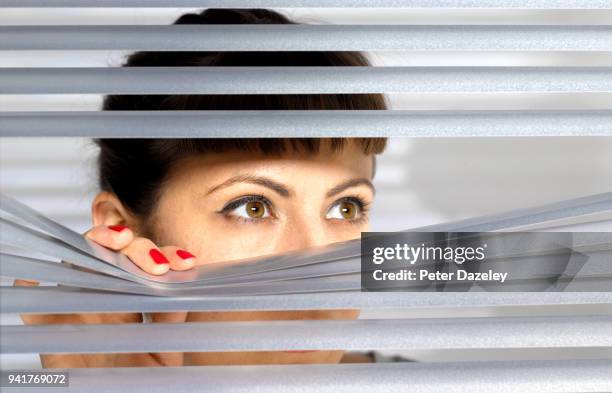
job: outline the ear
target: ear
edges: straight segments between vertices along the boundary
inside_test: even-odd
[[[117,196],[109,192],[103,191],[98,193],[92,203],[92,220],[94,226],[103,225],[125,225],[133,228],[136,223],[135,219],[123,205]]]

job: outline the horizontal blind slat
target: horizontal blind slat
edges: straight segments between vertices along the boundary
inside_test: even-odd
[[[90,353],[181,352],[272,351],[295,350],[401,350],[537,348],[575,348],[612,346],[612,316],[575,316],[571,317],[517,317],[405,319],[318,321],[197,322],[181,324],[172,323],[95,325],[84,324],[68,325],[2,326],[0,333],[0,348],[2,353]]]
[[[59,263],[0,253],[0,272],[3,277],[15,278],[56,283],[69,286],[139,294],[156,294],[156,292],[144,286],[93,273],[77,271]],[[351,273],[361,273],[359,257],[343,260],[311,265],[285,270],[277,270],[239,277],[214,280],[210,283],[200,283],[192,288],[194,293],[196,289],[204,289],[222,286],[229,288],[258,283],[271,283],[292,280],[310,279],[316,282],[318,277],[344,276]],[[571,278],[571,284],[573,289],[583,286],[593,285],[595,281],[599,282],[598,288],[603,291],[610,287],[612,275],[609,261],[612,257],[612,250],[588,250],[589,260],[577,275]],[[532,285],[548,283],[551,278],[556,276],[553,271],[539,273],[529,278]],[[526,275],[519,273],[507,280],[506,290],[511,292],[515,285],[519,285]],[[402,286],[406,291],[418,291],[418,284],[411,285],[407,284]],[[497,264],[504,264],[500,259],[490,263],[494,269]],[[459,282],[451,281],[447,286],[451,288]],[[601,245],[594,247],[605,248],[610,245]],[[547,256],[541,256],[540,260],[545,260]],[[535,259],[529,259],[532,263]]]
[[[0,26],[0,50],[138,50],[161,51],[356,51],[453,50],[488,51],[492,50],[543,51],[612,51],[612,26],[420,26],[398,25],[303,25],[173,25],[151,26]]]
[[[148,280],[140,274],[131,273],[96,258],[83,253],[53,238],[32,231],[3,219],[0,222],[3,234],[2,239],[2,245],[14,247],[24,250],[32,250],[54,258],[69,261],[79,266],[130,281],[126,289],[134,293],[137,289],[131,281],[137,282],[145,286],[137,293],[146,294],[156,294],[161,296],[228,295],[253,295],[299,293],[356,290],[360,289],[360,275],[356,273],[339,276],[335,276],[297,280],[290,282],[256,283],[247,285],[228,287],[214,287],[198,288],[174,286],[167,282],[156,282]],[[241,265],[247,269],[256,265],[252,263]],[[271,261],[264,259],[259,262],[266,264]],[[206,270],[196,272],[202,275],[206,274]],[[128,266],[132,271],[134,266]]]
[[[317,271],[317,266],[308,266],[293,273],[286,274],[281,271],[263,272],[264,278],[249,280],[250,276],[222,280],[218,283],[201,283],[195,286],[187,285],[177,288],[168,287],[160,288],[141,285],[112,277],[102,276],[96,273],[84,272],[72,269],[59,263],[6,254],[0,254],[0,265],[2,276],[31,280],[56,283],[69,286],[146,295],[173,295],[177,296],[200,295],[215,295],[215,292],[231,296],[245,291],[272,294],[279,290],[285,293],[338,290],[359,290],[359,260],[355,258],[341,263],[340,269],[336,268],[336,264],[329,265],[327,270],[331,270],[327,275],[314,273],[304,274],[303,271]],[[292,275],[298,277],[278,278],[274,276]],[[350,265],[350,269],[341,269],[341,266]],[[272,275],[270,279],[265,279],[265,274]],[[300,280],[287,283],[282,283],[289,280]]]
[[[31,250],[49,257],[70,261],[78,266],[132,282],[148,283],[147,279],[135,269],[139,269],[128,259],[120,254],[114,253],[106,250],[106,255],[113,258],[121,258],[123,264],[117,265],[103,262],[100,258],[85,253],[55,238],[40,232],[13,222],[5,218],[0,216],[0,229],[2,232],[1,244],[27,251]]]
[[[0,272],[3,277],[7,277],[53,283],[74,287],[95,289],[120,292],[140,294],[147,294],[155,295],[156,291],[147,287],[111,276],[98,274],[79,270],[60,263],[13,255],[0,253]]]
[[[324,393],[405,393],[408,387],[413,391],[422,393],[457,392],[486,393],[501,391],[508,393],[598,393],[612,391],[612,360],[551,360],[545,361],[508,361],[474,362],[346,364],[249,366],[225,366],[161,367],[97,368],[70,369],[70,386],[60,391],[87,393],[124,392],[128,386],[131,393],[166,393],[169,386],[184,393],[220,392],[233,393],[243,393],[257,386],[258,390],[273,393],[295,393],[308,391]],[[58,392],[57,388],[37,387],[36,392]],[[29,392],[28,388],[7,388],[6,392]]]
[[[421,231],[449,231],[462,232],[511,230],[530,225],[566,219],[572,217],[577,217],[612,211],[612,193],[603,193],[549,204],[544,206],[521,209],[498,214],[461,220],[451,223],[436,224],[415,229]]]
[[[171,111],[53,112],[0,112],[0,136],[7,137],[43,136],[56,137],[111,137],[115,138],[172,137],[180,138],[191,137],[326,137],[333,136],[368,137],[380,136],[393,137],[464,137],[487,136],[612,136],[612,110],[576,111],[358,111],[287,111]]]
[[[442,307],[521,306],[592,305],[612,306],[612,292],[545,292],[536,294],[516,292],[512,293],[492,292],[461,292],[452,294],[446,293],[408,293],[382,292],[374,293],[364,292],[293,294],[278,296],[267,295],[257,296],[214,297],[207,296],[163,297],[123,294],[59,287],[0,287],[0,310],[4,313],[63,313],[86,312],[153,312],[176,311],[231,311],[268,310],[348,309],[400,309]]]
[[[502,92],[612,92],[612,67],[577,67],[565,68],[543,67],[306,67],[128,67],[124,68],[0,68],[0,94],[241,94],[354,94],[389,93]]]
[[[0,0],[0,7],[174,7],[223,8],[482,8],[555,9],[603,9],[612,8],[612,1],[608,0],[438,0],[434,2],[427,0]]]
[[[253,295],[298,293],[359,290],[361,286],[359,273],[335,276],[304,279],[284,282],[258,283],[229,287],[220,286],[199,288],[187,285],[182,287],[160,280],[156,282],[148,280],[141,274],[128,271],[135,269],[135,265],[131,264],[124,270],[77,250],[58,240],[0,218],[0,226],[3,234],[2,239],[2,245],[13,247],[23,250],[34,250],[47,256],[71,262],[78,266],[113,276],[130,282],[126,289],[134,293],[137,289],[131,281],[137,282],[145,286],[137,293],[146,294],[156,294],[162,296],[229,295]],[[254,263],[238,265],[239,271],[259,266]],[[265,265],[274,261],[271,259],[262,258],[260,262]],[[195,273],[206,276],[206,270],[199,270]],[[177,272],[177,277],[186,277]],[[234,271],[233,266],[229,266],[230,271]],[[113,256],[121,257],[121,253]]]

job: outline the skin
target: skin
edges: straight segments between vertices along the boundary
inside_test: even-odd
[[[367,207],[373,202],[374,190],[370,180],[372,176],[372,156],[363,153],[360,146],[349,142],[341,151],[333,152],[325,145],[317,155],[292,152],[279,157],[265,156],[259,153],[231,152],[188,157],[178,162],[170,172],[161,190],[160,197],[151,215],[145,219],[135,217],[113,193],[99,192],[92,204],[93,228],[85,234],[88,238],[106,247],[123,253],[144,271],[158,275],[164,274],[170,270],[187,270],[199,265],[285,252],[359,238],[360,232],[368,230]],[[343,351],[313,351],[300,353],[278,352],[103,354],[87,355],[41,355],[43,366],[65,368],[88,367],[166,366],[228,364],[267,364],[338,363],[343,355]],[[153,322],[234,321],[333,319],[356,319],[359,310],[309,310],[297,311],[154,313]],[[26,324],[73,323],[141,323],[141,313],[116,314],[21,315]],[[159,250],[169,263],[156,263],[150,255],[150,250]],[[16,285],[37,285],[33,282],[18,280]],[[108,226],[126,226],[113,230]]]

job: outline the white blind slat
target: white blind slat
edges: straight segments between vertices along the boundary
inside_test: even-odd
[[[505,51],[612,51],[612,26],[419,26],[397,25],[299,25],[234,25],[88,26],[0,26],[0,50],[138,50],[161,51],[373,51],[428,50]]]
[[[407,388],[422,393],[457,392],[486,393],[501,391],[508,393],[592,393],[612,391],[612,361],[606,360],[522,361],[422,363],[314,365],[189,367],[167,368],[143,368],[139,367],[104,369],[100,368],[70,370],[70,387],[61,390],[83,393],[125,392],[127,385],[132,393],[164,393],[171,386],[185,393],[219,392],[240,393],[252,390],[254,385],[262,391],[273,393],[295,393],[309,391],[324,393],[405,393]],[[57,392],[57,388],[38,387],[36,391]],[[7,392],[26,392],[28,388],[8,388]]]
[[[612,111],[418,111],[354,111],[177,111],[47,112],[0,112],[0,136],[22,137],[31,136],[67,137],[71,136],[128,138],[133,137],[175,137],[179,138],[196,137],[323,137],[335,136],[366,137],[384,136],[415,137],[533,136],[612,136]]]
[[[543,67],[333,67],[128,67],[124,68],[0,68],[0,94],[263,94],[350,94],[395,93],[502,92],[612,92],[612,67],[571,67],[565,68]]]
[[[62,287],[0,287],[0,305],[3,313],[39,313],[142,312],[187,311],[229,311],[274,310],[343,309],[362,309],[371,310],[451,307],[456,308],[505,306],[509,307],[554,306],[579,306],[600,305],[612,310],[612,292],[545,292],[535,295],[525,292],[460,292],[451,294],[438,292],[420,293],[410,293],[382,292],[376,293],[364,292],[293,294],[278,296],[269,295],[255,296],[213,297],[208,296],[192,297],[162,297],[122,294]]]
[[[612,2],[608,0],[439,0],[434,2],[427,0],[0,0],[0,7],[174,7],[223,8],[471,8],[550,9],[603,9],[612,8]]]
[[[210,322],[177,324],[173,323],[94,325],[83,324],[67,325],[2,326],[0,345],[1,353],[101,353],[162,352],[199,352],[317,350],[343,349],[348,350],[406,350],[534,348],[571,348],[612,346],[612,316],[574,316],[570,317],[536,317],[401,319],[335,321],[331,320],[309,321]]]

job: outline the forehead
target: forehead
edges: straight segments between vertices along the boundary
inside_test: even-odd
[[[328,148],[322,148],[318,153],[308,153],[296,151],[291,151],[278,155],[267,155],[261,152],[239,151],[231,151],[220,153],[208,153],[191,155],[176,162],[169,174],[169,180],[190,176],[203,176],[207,179],[218,179],[225,176],[232,176],[246,172],[287,177],[291,180],[302,181],[304,177],[317,176],[331,177],[356,176],[371,178],[373,174],[373,155],[365,154],[359,147],[352,144],[348,144],[341,149],[334,151]]]

